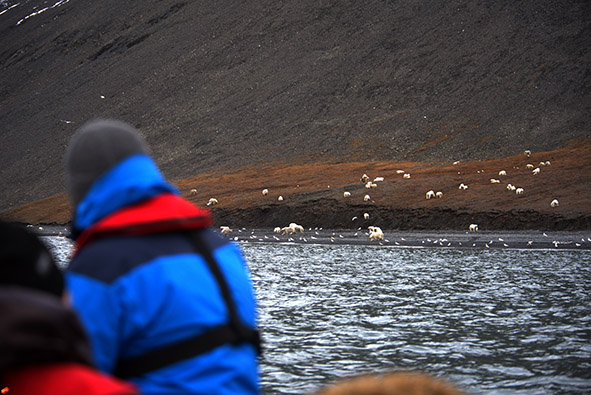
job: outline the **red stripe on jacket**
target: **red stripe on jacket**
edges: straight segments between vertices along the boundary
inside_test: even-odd
[[[83,231],[77,239],[74,250],[74,254],[91,241],[100,237],[123,235],[139,235],[172,231],[204,228],[212,225],[213,221],[210,211],[198,207],[178,195],[170,194],[163,194],[158,196],[122,209],[106,217]]]

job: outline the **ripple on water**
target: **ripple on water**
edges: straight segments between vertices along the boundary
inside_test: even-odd
[[[291,316],[285,316],[283,321],[261,322],[264,331],[286,331],[299,339],[291,344],[322,350],[309,360],[298,362],[319,385],[343,376],[392,369],[420,369],[443,375],[472,393],[485,392],[535,393],[546,392],[547,378],[562,375],[562,366],[565,362],[572,373],[572,387],[576,392],[587,376],[587,388],[591,389],[589,377],[574,368],[584,362],[584,350],[580,355],[573,352],[574,339],[580,343],[589,335],[580,331],[588,326],[591,302],[584,289],[589,289],[591,256],[585,253],[569,252],[555,254],[537,251],[495,251],[391,249],[385,250],[351,246],[300,248],[291,255],[280,245],[261,249],[256,246],[245,248],[252,271],[262,278],[269,267],[282,267],[281,278],[285,285],[282,295],[274,294],[274,289],[260,290],[263,299],[277,300],[289,295],[297,301],[302,292],[316,301],[303,307],[309,313],[299,312],[325,333],[337,333],[333,338],[289,331]],[[269,393],[295,393],[286,388],[268,388]],[[307,381],[307,375],[292,378],[298,382]]]

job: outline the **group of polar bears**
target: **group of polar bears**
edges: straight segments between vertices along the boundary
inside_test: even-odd
[[[280,233],[284,235],[293,234],[294,234],[298,232],[304,233],[304,227],[296,223],[290,223],[289,226],[281,228],[282,227],[275,227],[274,230],[275,233]]]
[[[274,232],[284,234],[282,235],[294,234],[298,232],[304,232],[304,227],[295,223],[291,223],[287,226],[282,228],[278,227],[274,228]],[[364,173],[360,180],[368,190],[377,187],[376,182],[384,181],[384,177],[376,177],[373,181]],[[383,240],[383,232],[379,227],[373,226],[368,226],[369,236],[371,241]],[[540,174],[540,166],[551,166],[550,160],[545,162],[540,162],[539,167],[534,169],[532,164],[527,164],[526,168],[530,170],[533,169],[532,173],[536,175]],[[444,193],[431,190],[426,193],[426,199],[437,198],[442,198]],[[523,188],[518,188],[509,183],[506,188],[510,191],[515,191],[516,194],[523,194]],[[479,229],[477,224],[469,224],[469,232],[478,232]],[[222,226],[221,231],[224,235],[233,231],[228,226]],[[207,207],[218,203],[217,199],[212,198],[207,203]],[[558,207],[559,203],[557,199],[553,199],[550,204],[551,207]],[[408,174],[402,170],[398,170],[397,174],[404,174],[404,178],[410,178],[410,174]],[[467,185],[461,183],[458,189],[463,190],[469,189]],[[506,176],[507,174],[505,170],[500,170],[498,176]],[[351,196],[351,192],[345,191],[343,196],[346,198]],[[265,197],[269,193],[268,189],[263,189],[262,193]],[[500,183],[499,179],[490,179],[491,183]],[[531,151],[527,150],[523,153],[530,158]],[[369,195],[364,195],[364,201],[368,201],[371,199]],[[189,192],[193,195],[197,194],[197,190],[193,189]],[[282,201],[283,197],[279,195],[278,200]],[[365,219],[368,219],[368,215],[364,214]],[[460,163],[457,160],[454,165]]]
[[[294,234],[298,232],[304,232],[304,228],[302,226],[295,223],[290,223],[290,225],[282,228],[278,227],[274,228],[274,232],[284,234],[282,235]],[[368,229],[370,233],[369,238],[370,240],[375,241],[383,240],[383,233],[380,227],[373,226],[369,226]]]

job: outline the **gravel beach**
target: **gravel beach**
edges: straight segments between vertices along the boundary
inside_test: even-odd
[[[445,231],[407,231],[383,230],[385,240],[379,241],[373,241],[369,240],[367,229],[349,230],[309,228],[302,233],[286,235],[274,233],[272,229],[255,229],[242,228],[234,229],[227,237],[239,243],[279,243],[333,245],[372,245],[380,247],[464,248],[493,249],[510,248],[514,249],[591,250],[591,231],[566,232],[522,231],[483,231],[479,232]],[[60,225],[31,226],[32,230],[43,236],[58,236],[69,237],[69,227]]]

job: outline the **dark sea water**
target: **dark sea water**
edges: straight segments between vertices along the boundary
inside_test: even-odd
[[[276,243],[241,243],[252,273],[260,306],[260,327],[266,344],[262,364],[262,385],[264,394],[303,394],[311,392],[338,379],[364,373],[400,370],[419,370],[448,380],[472,394],[591,394],[591,252],[571,250],[454,249],[450,248],[405,248],[350,245],[312,245]],[[71,244],[66,238],[48,237],[64,263]]]

